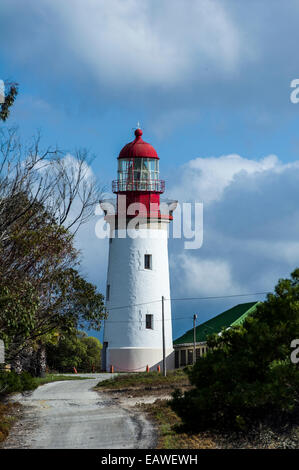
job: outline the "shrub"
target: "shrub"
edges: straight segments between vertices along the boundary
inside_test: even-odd
[[[22,391],[33,390],[37,387],[36,381],[34,379],[28,372],[25,371],[20,374],[20,378],[22,386]]]
[[[33,390],[36,386],[35,382],[32,376],[27,372],[23,372],[20,374],[13,372],[2,372],[0,375],[0,395],[4,395],[15,392],[22,392],[28,390]]]
[[[290,361],[291,350],[290,345],[292,340],[299,337],[299,268],[292,273],[292,279],[280,280],[275,289],[275,294],[269,294],[267,300],[257,306],[257,310],[240,326],[223,331],[222,335],[209,337],[208,344],[211,349],[205,357],[200,359],[188,373],[191,384],[196,387],[182,394],[179,390],[174,393],[171,407],[180,416],[187,427],[194,429],[202,429],[224,427],[246,429],[253,421],[264,419],[267,415],[287,418],[299,405],[299,368]]]
[[[46,350],[48,367],[52,371],[56,370],[61,373],[68,372],[72,372],[74,367],[80,372],[89,372],[101,370],[101,350],[102,346],[99,340],[93,337],[89,337],[83,332],[77,331],[76,333],[65,336],[61,336],[57,344],[47,344]]]

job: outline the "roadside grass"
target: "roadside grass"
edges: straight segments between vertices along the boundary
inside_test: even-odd
[[[0,399],[8,396],[13,393],[23,392],[30,391],[35,389],[39,386],[51,382],[69,380],[83,380],[90,377],[83,377],[75,375],[66,375],[54,373],[49,373],[44,376],[46,377],[32,377],[29,373],[25,371],[19,374],[13,371],[11,372],[0,372]]]
[[[146,391],[154,389],[173,389],[180,387],[188,386],[190,385],[188,377],[182,368],[167,372],[166,378],[161,374],[163,373],[153,372],[145,373],[147,372],[138,373],[120,374],[110,379],[98,383],[95,389],[100,389],[104,391],[125,391],[129,390],[131,391],[144,390]]]
[[[0,403],[0,443],[4,441],[8,435],[11,428],[11,427],[16,419],[15,412],[16,414],[16,409],[19,405],[16,403]]]
[[[71,375],[63,375],[47,373],[45,377],[35,377],[33,378],[33,382],[35,386],[35,388],[41,385],[52,382],[70,380],[83,380],[90,379],[94,378],[92,376],[88,377],[83,377],[75,375],[77,374]]]
[[[183,427],[181,419],[170,408],[168,400],[157,400],[153,403],[149,404],[140,404],[135,407],[149,415],[149,417],[156,427],[158,438],[157,448],[160,449],[299,449],[299,420],[297,419],[292,423],[286,423],[285,426],[272,426],[271,420],[254,424],[245,432],[221,432],[221,430],[207,431],[203,431],[198,433],[186,432]]]
[[[157,449],[208,449],[217,448],[217,444],[211,434],[207,432],[203,433],[195,434],[183,432],[181,429],[182,424],[181,420],[170,407],[167,400],[156,400],[154,403],[137,405],[138,408],[147,413],[156,426],[158,437]]]

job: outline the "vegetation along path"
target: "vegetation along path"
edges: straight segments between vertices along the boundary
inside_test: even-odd
[[[111,374],[92,374],[94,378],[86,380],[55,382],[43,385],[26,395],[14,395],[13,400],[21,403],[24,408],[23,418],[14,426],[3,448],[48,448],[52,449],[73,448],[107,449],[120,448],[155,448],[155,434],[152,426],[142,413],[123,408],[102,394],[93,390],[99,381],[110,378]]]

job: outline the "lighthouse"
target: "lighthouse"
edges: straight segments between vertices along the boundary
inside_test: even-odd
[[[168,250],[168,239],[169,225],[173,217],[172,213],[176,206],[176,201],[162,201],[160,197],[165,188],[165,182],[159,179],[159,158],[154,147],[142,139],[142,130],[138,127],[135,131],[135,139],[123,147],[118,156],[118,179],[112,182],[112,189],[117,198],[100,202],[105,214],[105,219],[109,226],[109,253],[106,292],[106,305],[108,316],[104,323],[104,333],[102,357],[102,369],[108,371],[113,367],[116,372],[141,372],[147,369],[154,370],[163,365],[163,350],[167,369],[174,369],[174,357],[172,331]]]

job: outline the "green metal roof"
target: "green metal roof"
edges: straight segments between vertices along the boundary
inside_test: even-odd
[[[219,333],[224,327],[226,328],[240,324],[244,321],[248,314],[252,313],[256,309],[256,305],[260,302],[250,302],[248,303],[239,304],[224,312],[203,323],[196,327],[196,342],[205,342],[208,336],[214,333]],[[173,344],[176,345],[188,343],[193,343],[193,328],[192,328],[180,337],[174,340]]]

